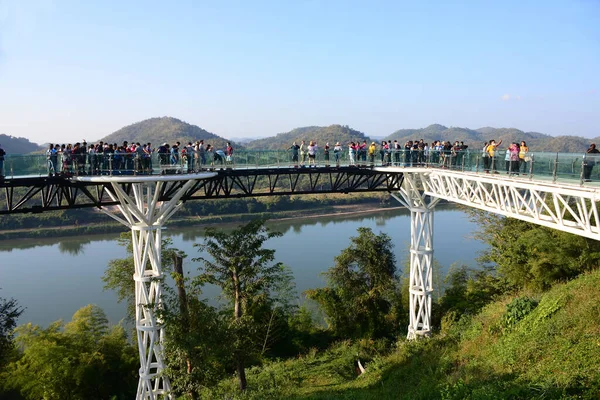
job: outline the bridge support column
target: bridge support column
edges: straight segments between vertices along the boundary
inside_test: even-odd
[[[117,213],[102,209],[107,214],[131,229],[135,271],[133,277],[135,285],[135,320],[140,361],[139,378],[136,400],[170,399],[170,381],[163,373],[166,366],[163,351],[164,328],[156,314],[161,305],[161,287],[163,275],[161,264],[162,226],[181,205],[180,199],[195,182],[191,179],[173,193],[170,200],[162,202],[158,201],[164,181],[150,181],[133,183],[129,195],[118,182],[111,182],[112,187],[107,189],[111,198],[119,203]]]
[[[427,198],[417,186],[417,177],[405,173],[403,185],[400,189],[399,196],[393,195],[398,201],[409,209],[411,213],[411,236],[410,259],[409,292],[409,322],[407,339],[411,340],[424,336],[429,336],[431,332],[431,315],[433,284],[432,279],[433,249],[433,209],[440,199],[434,198]]]

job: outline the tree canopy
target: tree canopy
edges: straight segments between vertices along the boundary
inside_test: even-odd
[[[396,262],[390,237],[384,233],[377,235],[369,228],[362,227],[358,229],[359,236],[351,238],[351,245],[335,257],[335,265],[326,272],[327,282],[326,287],[306,291],[307,297],[316,301],[325,313],[327,322],[334,333],[341,337],[366,337],[375,338],[392,336],[396,333],[398,317],[401,307],[399,296],[399,282],[396,272]]]

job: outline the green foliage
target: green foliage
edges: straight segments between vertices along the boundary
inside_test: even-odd
[[[455,323],[464,316],[476,314],[479,310],[505,292],[509,289],[505,282],[501,279],[497,277],[493,270],[489,268],[477,269],[470,269],[465,266],[451,266],[443,285],[444,291],[442,296],[436,304],[433,325],[437,326],[441,325],[444,331]]]
[[[130,233],[121,233],[119,240],[119,245],[126,247],[128,256],[126,258],[110,260],[102,278],[104,285],[104,290],[111,290],[116,291],[118,302],[126,301],[127,306],[127,319],[130,319],[135,313],[135,294],[132,288],[132,276],[134,275],[135,269],[133,258],[133,253],[132,242]],[[163,239],[161,245],[161,258],[163,271],[167,273],[171,270],[173,263],[173,256],[179,251],[169,247],[173,242],[169,239]]]
[[[488,213],[478,213],[476,217],[480,223],[482,230],[480,237],[489,244],[490,248],[482,258],[482,261],[496,264],[499,276],[505,279],[509,284],[519,288],[530,288],[536,290],[546,290],[554,283],[572,278],[586,271],[598,268],[600,261],[600,242],[598,241],[513,219],[494,216]]]
[[[0,372],[3,366],[7,361],[9,356],[12,352],[14,347],[13,338],[13,331],[16,326],[16,321],[25,309],[20,307],[15,299],[7,299],[0,297]]]
[[[164,287],[163,306],[158,312],[158,316],[164,321],[167,333],[165,343],[165,356],[168,361],[165,373],[169,376],[172,387],[176,395],[183,395],[187,394],[195,396],[206,387],[213,385],[226,375],[227,366],[232,364],[231,356],[228,352],[230,336],[224,315],[209,305],[202,298],[202,293],[199,287],[189,284],[189,279],[174,275],[174,279],[186,290],[183,298],[173,288],[168,286]]]
[[[19,326],[16,330],[16,340],[22,352],[17,360],[11,362],[0,377],[8,389],[18,390],[27,399],[45,399],[49,400],[76,399],[86,400],[91,399],[130,398],[134,396],[137,381],[136,366],[138,362],[136,349],[128,344],[125,332],[121,326],[109,327],[104,312],[96,306],[88,305],[75,313],[71,322],[65,325],[60,321],[54,322],[46,329],[30,324]]]
[[[541,296],[537,307],[530,309],[533,303],[522,296],[509,297],[494,301],[483,307],[479,313],[460,320],[461,331],[469,334],[434,335],[431,339],[409,342],[401,340],[393,351],[367,341],[354,342],[344,341],[323,352],[313,351],[305,356],[294,359],[267,363],[262,367],[251,368],[248,372],[249,391],[235,394],[234,381],[229,378],[202,394],[202,398],[323,400],[344,399],[360,400],[383,399],[524,399],[597,399],[600,392],[600,373],[597,367],[600,351],[597,332],[600,325],[599,300],[600,272],[595,270],[565,284],[557,284]],[[506,313],[508,303],[522,314],[510,329],[501,334],[486,329],[492,325],[498,325]],[[359,376],[355,368],[357,359],[366,366],[366,373]]]
[[[265,220],[254,220],[227,233],[213,228],[207,228],[203,244],[195,244],[199,249],[208,253],[211,258],[200,257],[193,260],[202,262],[203,266],[200,274],[194,281],[196,285],[212,284],[220,287],[231,311],[228,326],[231,343],[232,355],[235,360],[240,389],[244,390],[246,386],[245,365],[252,356],[265,350],[273,333],[272,326],[273,318],[282,314],[277,309],[285,313],[291,309],[291,300],[295,298],[291,273],[288,268],[281,263],[273,263],[275,250],[263,248],[264,242],[282,234],[270,231],[264,225]]]
[[[518,297],[506,306],[506,311],[501,320],[501,324],[504,328],[508,330],[512,328],[520,321],[526,317],[539,304],[536,300],[529,297]]]
[[[326,272],[328,287],[306,290],[307,297],[317,302],[325,313],[327,321],[333,333],[341,338],[354,338],[367,337],[376,338],[393,336],[397,329],[398,316],[402,307],[397,295],[399,284],[396,274],[396,262],[390,237],[383,233],[376,236],[370,228],[358,228],[359,236],[351,238],[352,244],[341,252],[335,259],[335,265]]]

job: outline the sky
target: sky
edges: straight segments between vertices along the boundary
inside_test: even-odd
[[[0,133],[29,139],[37,143],[96,140],[130,124],[152,117],[173,116],[224,137],[265,137],[301,126],[343,124],[377,137],[405,128],[420,128],[435,123],[460,127],[509,127],[555,135],[600,136],[600,0],[486,1],[281,0],[223,1],[0,0]]]

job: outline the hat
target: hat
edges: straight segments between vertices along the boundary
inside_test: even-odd
[[[339,146],[340,144],[339,140],[337,143],[336,141],[336,146]]]
[[[169,144],[165,142],[164,144],[163,142],[163,146],[167,146]]]
[[[372,142],[372,145],[375,145],[375,142]]]

